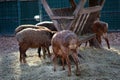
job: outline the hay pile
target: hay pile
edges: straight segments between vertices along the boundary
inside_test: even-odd
[[[79,53],[85,58],[85,59],[86,60],[80,59],[80,63],[79,65],[81,73],[81,75],[80,76],[76,76],[75,73],[75,69],[76,69],[74,64],[72,64],[72,75],[71,77],[67,77],[67,67],[66,65],[66,70],[62,70],[62,66],[58,65],[57,67],[57,71],[55,73],[53,70],[53,64],[51,60],[49,58],[45,60],[43,59],[39,59],[38,57],[37,50],[35,49],[29,49],[27,52],[28,55],[27,60],[28,64],[20,64],[19,61],[19,56],[18,45],[14,37],[5,39],[2,37],[0,42],[2,45],[0,45],[0,80],[119,80],[120,78],[120,48],[118,44],[117,46],[115,45],[111,46],[111,48],[109,51],[106,46],[102,49],[99,49],[87,47],[80,47]],[[9,42],[8,44],[4,41],[5,41]],[[5,48],[4,45],[3,43],[4,42],[5,44]],[[2,42],[1,41],[4,40]]]

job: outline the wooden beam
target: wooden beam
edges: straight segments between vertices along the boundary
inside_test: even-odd
[[[102,8],[101,6],[96,6],[92,7],[84,8],[80,13],[80,14],[89,13],[100,11]]]
[[[76,8],[74,12],[73,11],[73,15],[77,16],[79,12],[83,9],[86,2],[86,0],[79,0],[79,3]]]
[[[87,21],[89,17],[89,14],[85,14],[85,18],[83,23],[82,26],[79,26],[77,31],[76,32],[76,33],[80,32],[80,34],[81,34],[84,28]]]
[[[48,14],[51,19],[51,16],[53,16],[53,13],[50,8],[47,2],[45,1],[47,0],[41,0],[42,3],[46,12],[48,13],[50,14]]]
[[[54,15],[49,6],[47,2],[45,1],[47,0],[41,0],[42,3],[46,12],[47,12],[50,18],[52,18],[53,15],[54,17]],[[52,20],[55,26],[58,31],[62,30],[59,24],[56,20]]]
[[[82,21],[80,21],[82,16],[83,15],[79,15],[77,19],[76,20],[75,25],[73,31],[74,32],[79,28],[77,27],[81,27],[81,25]],[[81,24],[80,25],[80,26],[77,25]]]
[[[73,19],[74,19],[74,16],[53,16],[50,18],[54,20],[55,18],[55,20],[58,19],[70,19],[68,20]]]
[[[103,8],[105,1],[106,0],[100,0],[99,5]]]
[[[85,43],[85,42],[90,40],[91,39],[95,38],[96,36],[96,34],[88,34],[80,36],[79,37],[80,43]]]

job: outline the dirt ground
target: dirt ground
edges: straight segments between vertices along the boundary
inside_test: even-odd
[[[74,64],[72,64],[72,76],[68,77],[67,74],[67,67],[66,65],[66,70],[62,70],[62,66],[61,65],[57,65],[57,70],[55,73],[53,70],[53,63],[51,59],[49,58],[45,59],[45,60],[41,58],[41,59],[39,58],[37,53],[37,49],[29,49],[27,52],[28,57],[26,58],[27,60],[27,64],[20,64],[19,59],[19,55],[18,44],[15,38],[16,37],[9,37],[1,36],[0,39],[0,80],[120,80],[120,33],[109,33],[109,38],[111,46],[111,49],[107,49],[106,44],[103,39],[103,49],[99,49],[87,47],[82,46],[79,49],[80,54],[85,58],[84,60],[80,58],[80,62],[79,66],[81,74],[80,76],[76,76],[75,73],[75,69],[76,69]]]

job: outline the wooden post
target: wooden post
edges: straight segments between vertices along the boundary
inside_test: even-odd
[[[45,9],[47,13],[50,13],[48,14],[50,18],[52,18],[54,14],[53,13],[50,8],[47,2],[45,1],[47,0],[41,0],[42,5],[43,3],[44,9]],[[58,31],[62,30],[60,26],[59,26],[57,21],[55,20],[51,20],[53,21],[55,26]]]

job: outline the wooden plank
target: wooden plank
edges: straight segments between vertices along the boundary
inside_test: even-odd
[[[78,36],[81,43],[84,43],[90,40],[91,39],[96,37],[96,34],[84,34],[86,35]]]
[[[95,7],[90,7],[82,9],[82,10],[79,14],[91,13],[94,12],[99,11],[103,8],[100,6],[93,6]]]
[[[106,0],[101,0],[100,3],[101,8],[103,8],[105,1]]]
[[[53,13],[50,8],[46,1],[47,0],[41,0],[42,4],[43,4],[44,8],[48,14],[51,19],[51,16],[53,16]]]
[[[74,12],[73,11],[73,15],[77,16],[79,12],[83,9],[86,2],[86,0],[79,0],[79,3],[76,8]]]
[[[51,19],[53,15],[54,17],[54,15],[46,1],[47,0],[41,0],[42,3],[45,10],[48,14]],[[53,22],[55,26],[58,31],[62,30],[57,21],[56,20],[52,20],[52,22]]]
[[[81,33],[82,29],[81,31],[82,27],[84,27],[84,25],[83,25],[86,18],[86,14],[81,15],[83,16],[81,20],[81,22],[78,27],[79,32]],[[77,31],[76,32],[77,34]]]
[[[78,27],[78,28],[76,32],[76,33],[80,32],[80,35],[82,31],[85,26],[85,24],[87,21],[89,17],[89,14],[86,14],[85,17],[84,21],[81,27]]]
[[[74,9],[70,8],[56,8],[58,9],[54,8],[53,7],[52,11],[55,16],[72,16],[73,14]]]
[[[77,19],[78,20],[74,23],[75,25],[73,31],[74,33],[77,29],[78,27],[78,23],[79,24],[82,22],[80,21],[82,16],[81,14]],[[80,27],[81,27],[82,26],[80,26]]]
[[[72,6],[72,9],[71,7],[69,8],[63,8],[51,10],[49,6],[46,1],[47,0],[41,0],[42,3],[45,9],[49,16],[52,20],[54,24],[58,31],[60,31],[64,29],[71,30],[75,32],[76,33],[80,32],[78,33],[82,34],[80,33],[82,32],[84,27],[85,27],[85,24],[90,23],[86,21],[88,21],[90,15],[89,14],[100,11],[102,8],[105,0],[101,0],[100,5],[101,6],[96,6],[92,7],[84,8],[84,6],[86,2],[86,0],[79,0],[79,2],[77,6],[75,2],[73,1],[75,0],[69,0]],[[91,39],[93,39],[93,43],[94,41],[97,48],[97,46],[100,47],[100,46],[95,38],[97,36],[94,34],[90,34],[92,35],[82,35],[80,37],[81,43],[91,40],[92,41]],[[93,17],[92,21],[93,21],[96,19]]]
[[[74,16],[51,16],[51,19],[74,19]]]

